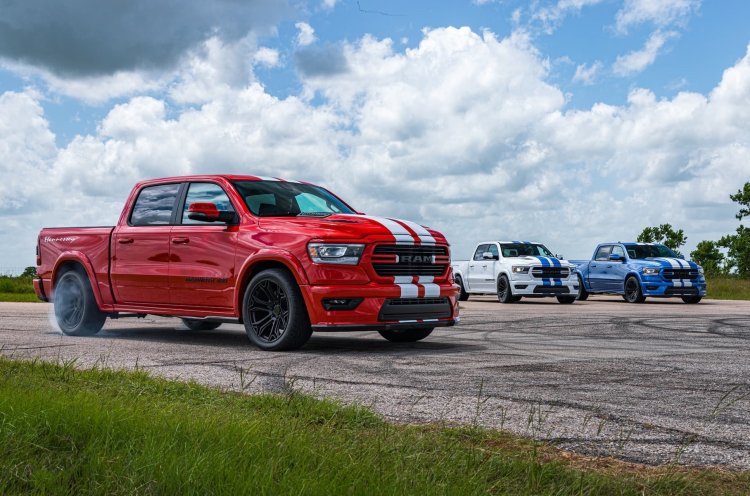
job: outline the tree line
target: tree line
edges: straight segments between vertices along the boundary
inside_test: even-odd
[[[703,240],[698,243],[695,250],[690,253],[691,259],[703,267],[705,274],[709,276],[717,276],[733,274],[746,278],[750,278],[750,228],[745,227],[741,222],[734,234],[727,234],[716,241],[710,240]],[[687,239],[682,229],[675,229],[669,224],[662,224],[658,226],[644,228],[637,238],[637,242],[654,242],[664,244],[681,256],[679,248],[684,245]],[[733,194],[729,195],[731,200],[740,206],[739,212],[735,216],[740,223],[744,217],[750,217],[750,182],[745,182],[744,187]],[[726,250],[726,254],[721,251],[722,248]]]

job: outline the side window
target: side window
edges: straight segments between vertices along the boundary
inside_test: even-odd
[[[172,214],[177,198],[180,187],[180,184],[162,184],[143,188],[140,192],[133,208],[130,219],[131,225],[136,226],[163,225],[170,225]]]
[[[489,246],[488,251],[497,259],[499,259],[499,252],[496,244],[492,243],[494,244],[487,245]]]
[[[483,244],[478,246],[473,258],[474,261],[482,261],[483,259],[483,253],[488,250],[487,249],[488,245],[487,244]]]
[[[612,246],[610,245],[604,245],[606,246],[601,246],[597,251],[595,258],[595,260],[600,261],[605,261],[609,259],[610,249],[611,251]]]
[[[190,219],[188,215],[189,204],[200,202],[203,203],[207,202],[215,204],[220,211],[235,211],[226,193],[219,185],[212,183],[191,183],[188,190],[182,215],[182,225],[217,225],[214,223]]]
[[[626,258],[624,248],[618,245],[616,245],[612,247],[612,249],[611,253],[619,255],[622,259]]]

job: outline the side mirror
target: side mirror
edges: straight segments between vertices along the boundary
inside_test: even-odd
[[[213,203],[207,202],[196,202],[190,204],[188,208],[188,218],[192,220],[207,222],[221,222],[228,223],[233,221],[235,217],[235,213],[230,211],[219,210],[217,206]]]
[[[609,255],[609,259],[610,261],[619,262],[623,262],[626,260],[621,255],[612,253],[614,254],[612,254]]]
[[[483,255],[483,259],[486,260],[499,260],[499,255],[497,256],[493,254],[490,252],[484,252]]]
[[[556,258],[560,260],[564,260],[564,256],[561,254],[555,254],[555,258]]]

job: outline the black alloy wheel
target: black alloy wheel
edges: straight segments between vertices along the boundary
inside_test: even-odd
[[[579,292],[577,298],[578,300],[583,301],[587,300],[589,296],[589,294],[586,290],[581,276],[579,275],[578,274]]]
[[[275,351],[296,349],[305,344],[312,333],[304,301],[294,278],[285,269],[270,269],[258,273],[249,283],[243,302],[244,323],[248,337],[257,346],[265,350]]]
[[[687,303],[688,304],[695,304],[699,303],[702,299],[702,297],[697,295],[689,295],[687,296],[683,296],[682,298],[683,302]]]
[[[462,279],[459,275],[455,279],[456,284],[458,284],[460,289],[459,288],[459,293],[458,300],[461,301],[467,301],[470,297],[469,293],[465,290]]]
[[[629,303],[643,303],[647,299],[643,296],[640,284],[636,277],[630,276],[625,283],[625,289],[624,296],[625,300]]]
[[[99,310],[87,276],[82,270],[72,269],[63,273],[58,277],[54,289],[54,311],[57,323],[63,333],[67,335],[78,336],[89,336],[98,333],[103,326],[107,315]]]
[[[562,296],[557,296],[557,299],[560,304],[571,304],[575,302],[576,300],[576,296],[568,295],[560,295]]]
[[[498,281],[497,288],[497,296],[498,300],[502,303],[512,303],[518,301],[514,295],[512,294],[512,290],[508,279],[506,275],[501,275]]]

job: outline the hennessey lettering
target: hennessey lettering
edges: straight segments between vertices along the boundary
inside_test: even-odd
[[[43,242],[47,243],[56,242],[72,242],[79,238],[74,236],[60,237],[54,237],[46,236],[43,238]]]

